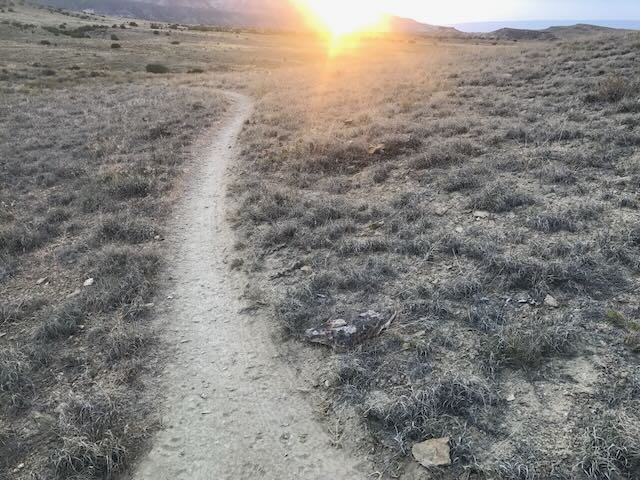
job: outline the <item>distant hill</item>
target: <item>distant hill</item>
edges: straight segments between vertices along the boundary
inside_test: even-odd
[[[541,30],[522,29],[510,28],[503,28],[487,33],[480,34],[482,37],[487,38],[511,41],[517,40],[518,41],[545,41],[559,39],[569,39],[584,36],[589,36],[601,34],[609,34],[632,31],[628,30],[584,24],[577,24],[568,26],[554,26]]]
[[[37,3],[76,11],[91,10],[98,14],[110,15],[166,22],[192,24],[268,28],[298,30],[303,28],[304,22],[297,11],[286,0],[36,0]],[[422,34],[438,36],[459,36],[464,34],[451,27],[442,27],[425,24],[408,18],[390,17],[390,29],[395,32]]]
[[[555,26],[545,29],[544,32],[547,32],[559,38],[568,38],[586,35],[603,34],[609,34],[619,32],[632,31],[618,28],[614,28],[585,24],[575,24],[577,25],[565,26]]]
[[[290,27],[297,19],[294,12],[289,9],[281,8],[282,2],[272,2],[266,0],[126,0],[35,0],[41,4],[76,11],[91,10],[98,14],[111,15],[157,21],[191,24],[199,24],[229,26],[262,27],[285,28]]]
[[[463,23],[454,25],[455,28],[461,31],[471,33],[484,33],[493,32],[504,28],[508,28],[528,30],[544,30],[550,27],[561,26],[586,25],[591,25],[616,29],[621,29],[640,30],[640,19],[634,20],[576,20],[543,20],[521,21],[504,21]]]
[[[412,19],[399,17],[391,17],[389,20],[389,26],[391,31],[398,32],[433,35],[438,36],[457,37],[467,35],[452,27],[438,26],[422,23]]]
[[[503,28],[484,35],[501,40],[553,40],[557,38],[554,34],[548,31],[547,31],[507,28]]]

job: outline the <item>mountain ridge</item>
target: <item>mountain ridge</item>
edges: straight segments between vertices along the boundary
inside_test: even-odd
[[[281,0],[35,0],[37,4],[77,11],[91,10],[98,14],[110,15],[163,22],[232,27],[266,28],[292,30],[302,30],[305,22],[300,13],[289,1]],[[546,25],[548,28],[515,28],[511,26],[505,26],[486,32],[475,32],[463,31],[453,26],[444,26],[432,25],[408,18],[394,16],[389,19],[390,30],[394,32],[458,38],[474,36],[504,40],[552,40],[559,37],[574,36],[597,32],[604,33],[618,30],[614,27],[581,22],[571,25],[548,25],[549,21],[513,22],[483,22],[461,25],[522,25]],[[608,21],[612,24],[633,25],[632,21]]]
[[[163,0],[36,0],[37,4],[77,11],[91,10],[98,14],[137,18],[154,21],[223,26],[294,29],[298,29],[305,23],[301,15],[290,2],[279,0],[180,0],[175,1]],[[399,17],[390,17],[391,30],[397,32],[422,34],[459,36],[464,35],[453,27],[439,26],[422,23],[412,19]]]

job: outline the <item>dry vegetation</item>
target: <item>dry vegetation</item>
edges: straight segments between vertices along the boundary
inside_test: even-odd
[[[304,340],[304,331],[333,319],[353,319],[366,310],[399,315],[389,331],[360,345],[323,352],[318,386],[326,381],[330,415],[347,421],[355,415],[377,446],[373,457],[384,474],[394,476],[408,470],[407,456],[413,443],[444,435],[451,438],[453,465],[423,478],[578,479],[639,478],[640,462],[638,275],[640,271],[640,239],[638,195],[640,185],[639,74],[640,34],[623,34],[570,41],[490,46],[371,43],[360,52],[307,68],[287,71],[264,83],[256,114],[244,133],[244,167],[236,191],[240,205],[235,216],[243,244],[249,245],[245,265],[273,302],[273,314],[290,336]]]
[[[79,478],[110,478],[127,464],[154,425],[150,406],[141,400],[140,374],[152,366],[149,360],[156,339],[148,321],[162,260],[163,225],[173,198],[172,190],[183,169],[191,145],[202,132],[213,128],[225,109],[226,100],[212,89],[182,77],[151,78],[135,58],[125,57],[112,64],[98,66],[110,57],[110,41],[86,39],[75,35],[58,37],[40,26],[34,33],[4,22],[1,26],[0,120],[0,478]],[[61,22],[62,16],[15,6],[13,14]]]
[[[368,451],[385,477],[414,472],[408,453],[415,442],[450,435],[453,467],[417,474],[427,478],[504,479],[637,479],[640,468],[640,407],[638,275],[640,271],[639,199],[640,165],[638,34],[542,43],[373,39],[360,51],[329,60],[305,38],[193,29],[0,5],[0,461],[0,478],[108,478],[129,463],[154,420],[142,399],[140,373],[152,367],[153,331],[147,320],[162,263],[163,224],[191,142],[223,112],[224,101],[215,88],[243,88],[257,100],[257,111],[242,135],[243,153],[234,192],[239,207],[232,217],[240,236],[232,267],[246,269],[253,282],[247,297],[266,309],[282,327],[290,354],[300,355],[302,373],[316,377],[338,443]],[[300,348],[305,330],[336,318],[351,319],[368,310],[398,315],[390,329],[378,337],[347,349]]]

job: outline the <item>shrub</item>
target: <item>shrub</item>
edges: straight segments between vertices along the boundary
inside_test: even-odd
[[[603,103],[617,103],[627,97],[634,95],[638,89],[637,85],[631,82],[625,78],[619,75],[612,75],[600,81],[594,86],[593,91],[586,96],[585,100],[590,103],[602,102]]]
[[[60,445],[52,453],[52,459],[55,469],[56,478],[111,478],[123,468],[127,459],[127,426],[123,424],[121,406],[104,394],[97,394],[81,397],[70,393],[66,402],[60,406],[60,417],[58,429]]]
[[[635,478],[635,474],[640,470],[640,430],[632,417],[625,413],[621,414],[614,411],[607,411],[587,420],[588,425],[583,431],[582,452],[579,466],[587,479]]]
[[[17,408],[25,406],[28,396],[33,389],[33,385],[28,375],[29,367],[27,358],[21,353],[13,349],[4,347],[0,352],[0,409],[11,408]]]
[[[500,213],[510,211],[518,207],[531,205],[535,204],[535,199],[529,194],[519,191],[515,185],[499,182],[486,187],[480,194],[473,198],[470,204],[470,208],[481,210],[485,210],[496,213]]]
[[[148,64],[145,68],[148,73],[161,74],[165,74],[170,72],[168,71],[170,71],[168,67],[162,64],[157,63],[151,63],[153,64]]]
[[[153,186],[151,180],[142,175],[136,174],[128,175],[123,173],[110,178],[107,187],[110,193],[121,199],[127,199],[137,197],[144,197],[150,194]]]
[[[526,321],[516,325],[508,325],[499,330],[492,339],[492,344],[489,348],[494,358],[516,368],[535,368],[541,365],[545,359],[555,356],[565,356],[574,352],[578,336],[578,332],[571,322],[559,322],[555,324],[551,322]]]

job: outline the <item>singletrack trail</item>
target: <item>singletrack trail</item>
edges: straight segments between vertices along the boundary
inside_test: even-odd
[[[236,157],[235,143],[245,121],[250,117],[253,107],[252,101],[244,95],[226,92],[233,105],[206,148],[207,154],[188,176],[184,196],[178,203],[167,237],[169,252],[166,292],[158,308],[162,342],[176,347],[166,352],[165,369],[154,381],[164,427],[153,437],[151,448],[131,473],[133,480],[199,480],[246,479],[303,480],[328,479],[335,480],[365,478],[358,472],[356,459],[331,446],[329,436],[314,419],[312,408],[297,389],[295,373],[279,356],[266,319],[240,313],[245,306],[241,298],[246,279],[239,273],[232,273],[225,259],[233,250],[233,236],[225,217],[227,206],[225,187],[228,177],[227,167]]]

